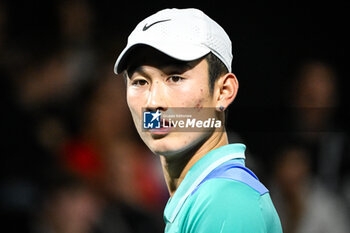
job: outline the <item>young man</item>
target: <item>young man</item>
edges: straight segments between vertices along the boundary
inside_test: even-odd
[[[165,232],[247,232],[251,233],[262,232],[282,232],[280,221],[267,190],[250,170],[245,167],[245,146],[241,144],[228,144],[227,134],[225,130],[206,129],[186,132],[173,130],[162,125],[159,129],[144,129],[142,122],[144,111],[151,111],[155,114],[164,114],[174,108],[197,109],[201,112],[204,108],[213,109],[217,113],[223,112],[234,101],[238,88],[238,82],[231,70],[232,55],[230,39],[223,29],[215,22],[201,11],[196,9],[164,9],[140,22],[129,36],[127,45],[118,58],[115,65],[115,73],[123,73],[126,80],[128,105],[138,132],[145,143],[155,154],[160,156],[165,179],[171,196],[164,211],[164,217],[166,224]]]

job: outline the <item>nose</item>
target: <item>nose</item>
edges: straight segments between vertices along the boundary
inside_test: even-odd
[[[166,111],[168,107],[166,103],[166,92],[165,94],[166,89],[159,81],[155,81],[154,83],[153,81],[151,88],[150,88],[146,106],[146,110],[149,111],[158,111],[156,110],[162,111]]]

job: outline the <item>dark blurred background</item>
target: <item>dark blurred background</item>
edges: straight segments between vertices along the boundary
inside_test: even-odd
[[[230,142],[244,142],[247,146],[247,166],[253,169],[270,190],[285,232],[349,232],[348,224],[350,205],[349,91],[346,85],[348,76],[349,6],[335,2],[307,4],[267,2],[252,3],[213,1],[154,1],[150,2],[90,0],[18,1],[2,0],[0,4],[0,73],[2,110],[1,115],[1,151],[0,215],[2,232],[68,233],[163,232],[162,212],[169,197],[158,159],[145,146],[136,133],[126,104],[124,83],[113,74],[114,62],[126,43],[127,37],[139,21],[161,9],[172,7],[180,8],[195,7],[201,9],[224,28],[233,42],[233,71],[238,77],[240,88],[235,102],[230,106],[227,124]]]

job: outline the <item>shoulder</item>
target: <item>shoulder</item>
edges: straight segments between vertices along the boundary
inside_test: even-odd
[[[193,195],[193,201],[195,206],[202,206],[204,203],[207,208],[216,209],[223,211],[227,211],[231,213],[239,212],[242,216],[242,212],[253,211],[259,211],[259,206],[260,194],[252,188],[245,184],[241,182],[229,179],[223,179],[219,178],[217,179],[211,179],[203,183]]]
[[[264,219],[262,215],[259,202],[260,198],[260,194],[249,186],[241,182],[227,179],[210,179],[201,185],[197,191],[189,198],[189,206],[185,222],[187,222],[186,227],[190,227],[190,232],[211,232],[203,229],[216,231],[219,229],[237,229],[240,233],[239,229],[244,229],[249,230],[246,232],[264,232],[265,226]]]

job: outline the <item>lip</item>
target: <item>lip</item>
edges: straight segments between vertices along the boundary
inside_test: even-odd
[[[161,122],[161,127],[157,129],[151,129],[149,130],[151,134],[158,135],[165,135],[169,133],[172,129],[174,127],[170,127],[169,124],[168,120],[164,119],[162,119]],[[167,126],[168,127],[164,127],[163,123]]]

